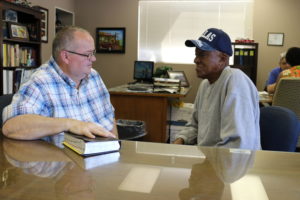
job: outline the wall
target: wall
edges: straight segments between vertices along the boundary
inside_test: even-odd
[[[254,8],[254,34],[253,34],[255,41],[259,43],[258,67],[257,80],[257,86],[259,90],[263,89],[265,82],[271,69],[278,66],[279,58],[280,53],[286,51],[289,47],[296,46],[300,46],[300,34],[299,17],[300,1],[296,0],[256,0]],[[284,33],[284,46],[267,46],[267,36],[268,32],[280,32]]]
[[[47,0],[49,1],[41,0],[30,0],[32,6],[33,5],[38,5],[40,6],[48,9],[49,20],[48,29],[48,43],[42,43],[42,63],[46,62],[50,57],[52,53],[51,51],[52,49],[52,42],[54,38],[55,34],[55,7],[62,8],[69,11],[74,12],[74,0]]]
[[[96,27],[126,27],[126,54],[97,54],[96,56],[97,60],[94,65],[94,67],[101,75],[108,88],[110,87],[126,83],[132,81],[133,67],[133,63],[137,56],[137,31],[138,15],[137,11],[138,5],[138,0],[89,0],[88,2],[80,0],[75,0],[76,4],[76,25],[81,26],[90,31],[93,36],[95,36]]]

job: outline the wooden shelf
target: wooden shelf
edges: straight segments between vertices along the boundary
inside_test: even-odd
[[[0,95],[3,95],[4,93],[8,93],[9,88],[13,88],[12,92],[16,92],[17,88],[15,86],[20,80],[20,71],[18,70],[29,72],[26,70],[30,70],[38,68],[41,64],[41,25],[42,13],[38,9],[9,2],[4,0],[0,0],[0,27],[2,27],[2,31],[0,31]],[[11,38],[11,31],[9,31],[9,27],[10,23],[11,23],[27,27],[29,37],[26,39]],[[13,10],[17,14],[13,21],[8,20],[5,16],[6,10]],[[3,26],[4,28],[6,23],[7,32],[4,36]],[[31,64],[35,66],[24,66],[26,64],[30,65]],[[16,65],[22,65],[22,66],[13,66]],[[2,51],[6,50],[6,52]]]
[[[241,70],[247,75],[248,75],[255,85],[256,85],[257,73],[257,69],[258,49],[258,43],[232,43],[233,49],[233,65],[231,65],[231,67],[240,69]]]
[[[29,40],[15,39],[6,38],[2,40],[5,42],[11,42],[16,43],[31,44],[38,44],[38,45],[42,42],[38,41],[31,41]]]

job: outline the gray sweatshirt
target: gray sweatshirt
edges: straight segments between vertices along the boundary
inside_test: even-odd
[[[250,149],[253,150],[261,149],[260,140],[259,117],[259,99],[257,89],[249,78],[240,70],[231,68],[227,66],[223,71],[218,80],[212,84],[209,83],[207,79],[203,80],[200,85],[198,91],[195,101],[195,105],[191,121],[187,128],[176,135],[176,138],[182,137],[185,143],[186,144],[195,144],[196,140],[198,145],[205,146],[216,146],[232,148]]]

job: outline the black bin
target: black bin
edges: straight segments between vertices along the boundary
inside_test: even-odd
[[[147,134],[146,129],[146,125],[144,121],[130,120],[123,119],[119,119],[118,121],[117,119],[117,127],[118,131],[119,139],[128,140],[139,140],[144,136]]]

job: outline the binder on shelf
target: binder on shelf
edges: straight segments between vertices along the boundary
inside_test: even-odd
[[[4,43],[3,42],[2,49],[3,62],[2,65],[3,67],[7,67],[8,66],[7,59],[7,45],[8,44]]]
[[[250,61],[249,58],[249,49],[244,49],[243,59],[244,63],[245,66],[249,66]]]
[[[239,65],[239,49],[235,49],[234,52],[234,65]]]
[[[8,94],[8,87],[7,76],[8,78],[6,71],[7,73],[7,70],[3,70],[3,75],[2,73],[3,77],[2,82],[3,90],[3,94]]]

